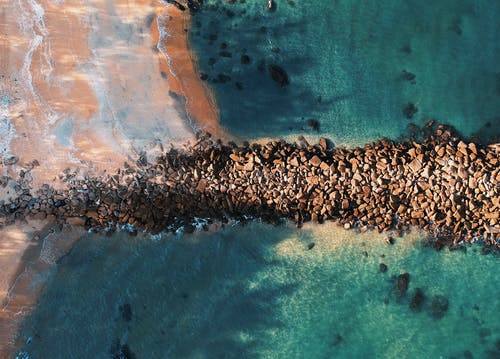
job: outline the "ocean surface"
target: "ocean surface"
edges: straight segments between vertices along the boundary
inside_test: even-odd
[[[232,5],[220,0],[206,0],[205,11],[193,17],[191,38],[198,57],[201,70],[208,75],[207,81],[216,91],[223,124],[240,136],[253,138],[290,136],[294,139],[299,135],[314,131],[306,124],[310,118],[320,123],[320,133],[333,139],[335,143],[345,145],[360,144],[382,137],[397,138],[411,122],[422,126],[430,119],[454,125],[467,136],[477,133],[485,134],[496,128],[497,135],[500,121],[500,51],[498,15],[500,11],[500,1],[444,0],[431,3],[416,0],[400,1],[321,0],[303,1],[286,0],[276,1],[276,12],[267,12],[264,0],[235,1]],[[272,80],[267,68],[269,64],[280,65],[289,75],[289,85],[282,87]],[[412,102],[418,110],[409,121],[403,113],[403,108]],[[247,63],[242,63],[242,55],[248,56]]]
[[[308,225],[299,230],[290,225],[276,227],[258,222],[232,225],[210,232],[132,237],[123,232],[107,237],[89,233],[54,267],[38,306],[24,321],[19,337],[24,344],[18,358],[500,358],[500,281],[498,277],[498,257],[481,254],[482,247],[470,247],[465,251],[437,251],[422,244],[423,234],[411,233],[390,246],[376,233],[359,234],[339,229],[332,224]],[[499,136],[500,120],[500,1],[390,1],[276,0],[276,12],[266,12],[264,0],[237,0],[231,5],[225,1],[205,0],[204,9],[192,17],[190,36],[203,78],[214,89],[224,126],[239,137],[251,140],[267,138],[330,137],[336,145],[359,145],[384,136],[394,138],[407,134],[409,123],[421,126],[431,119],[453,125],[468,137],[474,135],[487,142]],[[268,70],[268,64],[280,65],[288,74],[289,84],[283,87],[272,80]],[[405,295],[397,292],[397,275],[409,273],[409,287]],[[409,120],[403,110],[410,102],[418,109]],[[310,118],[318,121],[319,129],[312,129]],[[379,270],[381,262],[388,266],[385,274]]]

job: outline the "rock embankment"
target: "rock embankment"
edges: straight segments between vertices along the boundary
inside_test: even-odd
[[[143,154],[133,165],[126,164],[114,174],[90,175],[82,171],[66,172],[61,178],[68,188],[59,191],[47,185],[34,192],[22,180],[28,176],[24,170],[16,186],[18,197],[8,202],[0,202],[0,223],[27,217],[65,219],[70,223],[96,227],[127,223],[154,233],[182,223],[190,223],[195,217],[219,219],[255,216],[274,223],[286,217],[297,222],[335,220],[345,228],[406,231],[411,224],[428,230],[430,235],[456,242],[480,240],[489,245],[499,246],[500,183],[499,146],[483,146],[473,143],[465,143],[441,125],[419,143],[414,141],[398,142],[383,140],[355,149],[333,148],[325,138],[315,145],[309,145],[304,140],[297,144],[275,141],[265,144],[226,144],[211,139],[209,135],[200,135],[197,142],[182,150],[172,149],[150,163]]]

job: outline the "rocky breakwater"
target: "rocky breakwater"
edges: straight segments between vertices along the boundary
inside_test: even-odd
[[[19,218],[33,217],[53,219],[95,228],[113,228],[118,224],[127,224],[152,232],[178,228],[182,224],[187,229],[193,229],[191,224],[196,217],[218,220],[258,217],[273,223],[287,217],[297,222],[334,220],[346,229],[407,231],[413,225],[429,231],[430,237],[454,243],[479,240],[488,245],[499,247],[500,182],[499,145],[484,146],[464,142],[454,135],[451,129],[440,126],[419,142],[411,141],[396,142],[383,140],[356,149],[334,148],[325,138],[311,146],[303,139],[294,144],[278,141],[265,144],[224,144],[203,133],[195,143],[180,149],[170,149],[150,163],[142,153],[134,164],[126,164],[114,174],[92,174],[80,169],[72,172],[68,170],[59,178],[67,187],[58,190],[46,184],[34,192],[25,181],[30,170],[23,170],[17,182],[3,178],[4,185],[14,186],[18,194],[14,200],[0,202],[0,221],[7,223]]]

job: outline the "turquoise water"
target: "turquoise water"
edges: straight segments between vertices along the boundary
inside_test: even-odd
[[[466,253],[444,251],[437,253],[431,248],[421,246],[414,237],[399,239],[394,246],[387,246],[379,235],[355,235],[329,225],[299,229],[254,223],[243,227],[228,227],[215,233],[200,233],[179,237],[168,235],[152,238],[132,238],[124,234],[110,238],[90,235],[80,241],[69,255],[62,259],[49,283],[38,308],[27,321],[22,334],[31,341],[25,348],[33,358],[109,358],[116,349],[115,343],[126,344],[137,358],[465,358],[499,357],[500,353],[500,284],[497,277],[498,257],[480,255],[481,248],[469,248]],[[431,304],[435,295],[447,297],[449,307],[440,318],[433,316]],[[395,290],[396,276],[405,272],[411,274],[408,292],[402,296]],[[425,297],[420,312],[412,311],[408,305],[417,288],[421,288]],[[386,274],[379,271],[380,262],[388,266]],[[122,309],[128,305],[130,309],[127,317]],[[312,241],[315,248],[307,250]]]
[[[421,235],[415,233],[388,247],[377,233],[358,235],[329,225],[309,226],[301,230],[256,223],[183,236],[165,235],[134,238],[120,233],[108,238],[88,234],[56,267],[37,308],[26,318],[20,335],[25,341],[24,349],[30,358],[105,358],[125,356],[125,346],[140,358],[500,358],[500,287],[497,257],[480,255],[481,249],[472,247],[465,252],[437,252],[420,244]],[[277,12],[266,13],[263,1],[247,0],[230,5],[223,1],[205,0],[205,11],[194,16],[191,38],[201,66],[217,96],[223,123],[231,132],[249,139],[313,134],[306,121],[314,117],[320,124],[319,135],[331,137],[336,144],[359,144],[385,136],[394,138],[404,134],[409,123],[422,125],[431,118],[454,125],[466,135],[497,136],[500,120],[500,27],[497,20],[500,9],[500,2],[443,0],[432,4],[419,1],[277,1]],[[289,73],[290,85],[282,88],[272,81],[266,65],[279,64]],[[400,296],[395,289],[398,274],[410,273],[409,292]],[[447,298],[448,308],[439,319],[432,314],[434,298]],[[418,287],[425,295],[419,312],[409,307]],[[411,101],[419,110],[409,121],[401,109]],[[403,69],[415,75],[415,79],[403,78]],[[387,264],[387,273],[380,273],[379,263]],[[243,54],[249,55],[249,64],[240,63]],[[258,68],[261,60],[265,61],[263,73]],[[212,81],[220,75],[224,83]]]
[[[319,120],[321,132],[341,144],[358,144],[385,136],[394,138],[403,133],[410,122],[422,125],[432,118],[455,126],[467,136],[479,131],[485,134],[493,130],[497,134],[500,121],[500,50],[498,17],[500,6],[499,1],[446,0],[430,3],[417,0],[399,1],[320,0],[304,1],[277,1],[277,11],[270,13],[265,10],[265,1],[248,0],[231,5],[219,0],[205,0],[208,9],[194,17],[191,39],[198,54],[201,70],[209,76],[208,81],[215,89],[221,110],[222,122],[230,131],[245,137],[298,135],[311,132],[306,120],[313,118]],[[267,70],[267,64],[279,64],[289,73],[290,85],[282,88],[273,81]],[[402,109],[410,101],[419,109],[410,121],[405,118]],[[215,83],[219,74],[229,75],[232,81]],[[223,51],[231,52],[232,58],[220,56],[222,43],[228,45]],[[250,57],[250,64],[240,63],[243,53]],[[403,71],[415,74],[414,80],[403,78]],[[265,72],[258,71],[261,61],[265,61]],[[231,17],[226,14],[228,10],[235,14]],[[242,89],[237,90],[237,81]]]

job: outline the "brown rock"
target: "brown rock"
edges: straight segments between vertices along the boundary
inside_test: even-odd
[[[318,167],[321,163],[322,162],[320,158],[316,155],[314,155],[309,161],[310,164],[315,167]]]

